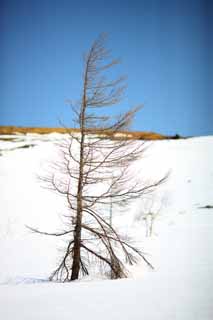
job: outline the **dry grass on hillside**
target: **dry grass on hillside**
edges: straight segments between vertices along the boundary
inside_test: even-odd
[[[69,128],[70,129],[60,128],[31,127],[27,127],[5,126],[0,126],[0,133],[1,135],[18,134],[25,134],[30,133],[41,134],[58,133],[79,132],[79,129]],[[131,139],[152,140],[161,140],[171,138],[173,138],[156,133],[150,132],[131,131],[133,132],[122,131],[118,133],[117,132],[114,136],[112,132],[103,132],[102,130],[90,129],[89,128],[88,132],[94,134],[98,134],[115,138],[129,137],[127,138]]]

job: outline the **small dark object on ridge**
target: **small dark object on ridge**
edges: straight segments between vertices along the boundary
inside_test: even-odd
[[[170,139],[182,139],[184,137],[182,137],[178,134],[176,134],[172,136],[171,135]]]
[[[199,207],[197,208],[201,209],[213,209],[213,205],[208,205]]]

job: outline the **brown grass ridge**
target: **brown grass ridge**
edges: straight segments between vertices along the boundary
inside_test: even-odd
[[[72,132],[79,132],[79,129],[73,128],[58,128],[36,127],[27,127],[5,126],[0,126],[0,134],[2,135],[19,134],[24,134],[31,133],[40,134],[59,133],[63,133],[61,134]],[[104,130],[92,129],[88,129],[88,133],[94,134],[98,134],[115,138],[116,137],[121,137],[125,135],[130,139],[152,140],[161,140],[166,139],[173,138],[176,136],[172,137],[171,137],[156,133],[152,132],[130,131],[122,131],[118,132],[114,135],[112,131],[104,132],[102,131]]]

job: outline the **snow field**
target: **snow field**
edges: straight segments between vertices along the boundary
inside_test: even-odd
[[[154,265],[156,271],[149,271],[142,261],[129,269],[129,279],[111,281],[103,280],[96,274],[77,282],[68,284],[49,283],[46,280],[56,265],[60,247],[64,244],[57,239],[33,234],[24,226],[29,225],[50,232],[63,230],[63,221],[60,219],[64,203],[62,198],[49,191],[42,188],[37,178],[47,160],[55,157],[55,148],[53,142],[62,138],[60,134],[38,135],[15,136],[13,141],[0,139],[0,190],[1,194],[0,237],[0,318],[4,320],[17,319],[71,319],[78,315],[78,319],[140,319],[212,320],[213,313],[213,209],[199,208],[208,205],[213,205],[213,137],[204,137],[181,140],[169,140],[152,142],[143,159],[135,165],[135,173],[142,172],[146,179],[159,179],[166,171],[171,170],[169,179],[155,194],[156,207],[163,201],[162,208],[154,223],[153,237],[146,237],[144,220],[135,218],[141,215],[143,204],[140,200],[134,202],[127,214],[119,214],[114,221],[126,234],[130,234],[138,245],[147,253],[147,257]]]

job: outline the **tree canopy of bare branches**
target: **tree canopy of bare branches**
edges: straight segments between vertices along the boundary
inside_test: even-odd
[[[66,216],[66,225],[64,231],[56,233],[43,232],[37,229],[30,229],[42,234],[63,237],[67,240],[66,247],[60,261],[50,278],[51,280],[66,281],[77,280],[79,276],[88,274],[91,259],[95,259],[103,269],[107,271],[111,278],[120,278],[128,276],[125,267],[125,263],[134,264],[138,258],[143,259],[152,269],[152,266],[141,251],[136,248],[130,241],[119,233],[106,216],[107,208],[113,208],[113,216],[118,211],[120,206],[125,207],[137,198],[152,191],[165,181],[166,177],[151,183],[145,183],[135,176],[133,167],[135,162],[140,159],[145,149],[145,145],[143,141],[130,140],[125,137],[116,138],[116,134],[121,130],[128,130],[135,115],[140,110],[141,106],[134,107],[123,113],[112,116],[109,108],[115,108],[115,105],[121,101],[126,85],[124,76],[111,80],[107,75],[113,67],[117,65],[120,61],[111,58],[110,52],[105,47],[106,36],[102,33],[94,42],[84,58],[84,70],[81,96],[78,103],[71,105],[76,125],[80,128],[80,134],[69,132],[68,136],[60,146],[61,158],[53,167],[51,173],[47,173],[42,179],[49,188],[64,196],[66,200],[68,212]],[[93,128],[106,132],[113,132],[112,138],[89,134]]]

